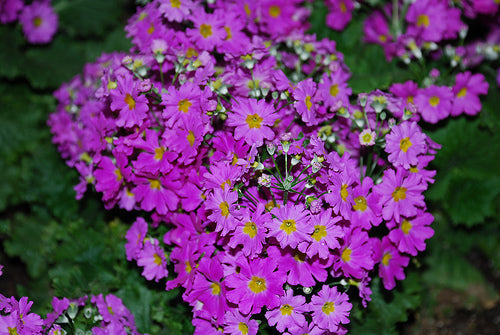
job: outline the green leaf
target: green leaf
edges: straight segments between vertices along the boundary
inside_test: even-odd
[[[24,54],[20,48],[25,44],[24,39],[19,29],[15,29],[11,26],[0,25],[0,40],[3,46],[0,50],[0,77],[14,78],[22,73],[23,69],[23,64]]]
[[[52,3],[59,16],[60,28],[73,37],[77,36],[102,35],[107,32],[107,29],[111,26],[118,24],[124,10],[123,6],[125,1],[121,0],[106,1],[98,0],[59,0]]]

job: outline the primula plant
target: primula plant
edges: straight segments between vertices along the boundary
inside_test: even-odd
[[[139,7],[124,29],[134,45],[128,52],[105,53],[53,93],[59,104],[48,120],[54,142],[65,162],[79,173],[79,183],[74,187],[79,200],[89,191],[99,192],[105,209],[127,211],[136,218],[126,233],[123,257],[136,264],[144,278],[169,290],[182,289],[182,300],[190,306],[195,334],[251,334],[275,332],[290,334],[347,334],[352,316],[380,297],[378,283],[390,292],[403,280],[411,259],[426,249],[426,242],[434,235],[433,216],[427,209],[424,194],[437,173],[430,166],[442,146],[432,140],[420,126],[463,114],[476,115],[481,109],[480,96],[488,93],[489,85],[484,76],[469,69],[454,74],[454,84],[436,70],[420,74],[426,78],[360,92],[350,86],[351,71],[333,39],[320,39],[308,32],[312,3],[296,0],[223,1],[155,0]],[[383,45],[387,58],[397,57],[408,65],[423,59],[421,48],[429,43],[455,39],[464,28],[460,23],[461,10],[441,1],[394,2],[379,8],[371,1],[374,11],[365,22],[366,41]],[[0,330],[8,333],[57,333],[74,331],[73,322],[82,322],[95,334],[137,334],[134,318],[116,295],[99,295],[73,300],[53,298],[53,314],[44,319],[29,313],[30,302],[2,296]],[[326,2],[328,26],[340,30],[346,26],[357,3],[342,0]],[[386,27],[383,15],[392,16],[399,42],[393,42],[389,29],[380,31],[376,41],[368,39],[373,30]],[[437,15],[428,10],[434,2],[443,8]],[[402,35],[402,16],[407,22],[406,33]]]

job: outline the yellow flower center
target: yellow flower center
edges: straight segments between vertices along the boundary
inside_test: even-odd
[[[118,168],[114,170],[114,172],[116,176],[117,181],[121,181],[123,178],[122,174],[120,170],[120,168],[119,170]]]
[[[312,107],[311,96],[307,95],[305,99],[305,103],[308,110],[310,110]]]
[[[221,182],[221,186],[220,184],[222,190],[226,189],[225,188],[226,183],[230,188],[231,184],[231,180],[228,179],[222,183]]]
[[[215,282],[214,282],[210,285],[212,292],[212,294],[215,295],[220,295],[221,289],[220,284]]]
[[[252,292],[256,293],[260,293],[265,291],[267,289],[266,285],[266,281],[265,278],[258,277],[256,276],[252,276],[252,277],[249,283],[248,282],[248,287],[250,288]]]
[[[246,223],[243,229],[243,232],[252,238],[254,238],[257,234],[257,227],[255,223],[250,221]]]
[[[246,119],[246,123],[247,123],[250,129],[255,128],[260,129],[261,125],[261,123],[263,120],[262,116],[261,118],[256,112],[255,114],[249,115],[247,115]]]
[[[344,262],[347,262],[351,260],[351,256],[352,250],[353,249],[348,248],[344,249],[342,253],[341,258]]]
[[[412,228],[412,224],[407,220],[403,220],[402,225],[401,223],[401,228],[404,234],[408,235],[411,228]]]
[[[221,215],[225,217],[227,217],[229,214],[229,207],[228,203],[224,201],[225,202],[220,203],[219,207],[221,210]]]
[[[417,25],[418,27],[422,27],[423,26],[427,28],[429,26],[430,22],[429,16],[428,16],[424,14],[420,14],[417,18]]]
[[[323,306],[322,307],[322,311],[327,315],[335,311],[335,307],[334,302],[325,302]]]
[[[347,184],[342,184],[340,193],[341,195],[342,200],[345,201],[346,201],[347,198],[349,194],[347,190]]]
[[[160,256],[159,255],[155,253],[154,256],[154,263],[159,266],[162,264],[162,260]]]
[[[253,80],[248,80],[247,83],[247,87],[250,89],[254,89],[259,87],[260,81],[261,80],[255,79],[251,79]]]
[[[382,34],[383,35],[379,35],[379,41],[383,43],[385,43],[387,41],[387,37],[386,36]]]
[[[272,5],[271,7],[270,5],[269,12],[270,16],[272,16],[274,18],[278,17],[281,13],[281,11],[280,7],[276,5]]]
[[[164,154],[166,150],[165,147],[158,147],[160,148],[155,148],[154,153],[155,151],[154,159],[158,161],[162,159]]]
[[[412,146],[412,142],[410,141],[409,137],[407,137],[400,140],[400,149],[404,152],[406,153],[409,148],[410,147]]]
[[[294,259],[298,262],[300,263],[304,263],[306,259],[306,254],[296,251],[294,255]]]
[[[201,24],[200,29],[200,34],[205,38],[207,38],[212,35],[212,29],[211,25],[205,24]]]
[[[282,225],[281,223],[280,229],[284,230],[284,231],[289,235],[297,230],[296,228],[296,224],[295,220],[291,219],[285,219],[287,220],[283,220]]]
[[[244,8],[245,11],[248,17],[249,16],[251,15],[251,11],[247,3],[245,3]]]
[[[465,87],[464,87],[457,93],[457,97],[461,98],[465,97],[467,92],[467,88]]]
[[[281,316],[282,315],[291,315],[294,308],[291,306],[287,304],[286,304],[280,307]]]
[[[410,172],[414,173],[418,173],[419,171],[417,167],[417,166],[412,165],[409,170],[410,170]]]
[[[192,267],[189,261],[185,261],[185,270],[188,274],[191,273],[192,269]]]
[[[192,103],[187,99],[183,99],[178,102],[178,110],[184,113],[188,113],[189,109],[192,105]]]
[[[155,179],[148,179],[150,183],[150,188],[153,189],[160,190],[161,188],[161,184],[159,180]]]
[[[129,109],[130,110],[136,109],[135,108],[136,103],[132,96],[128,93],[125,95],[124,102],[128,105]]]
[[[382,263],[384,266],[388,266],[389,262],[392,257],[393,256],[389,253],[385,253],[382,259]]]
[[[12,327],[7,327],[9,335],[19,335],[17,331],[17,328],[16,327],[10,328]]]
[[[355,198],[354,199],[355,205],[353,205],[354,210],[364,212],[367,208],[367,201],[365,197],[363,196],[359,196]]]
[[[243,322],[240,322],[238,326],[238,328],[242,335],[247,335],[249,331],[248,325]]]
[[[191,47],[190,46],[186,52],[186,56],[187,58],[191,58],[198,55],[198,52],[193,48]]]
[[[42,23],[43,22],[41,18],[39,17],[35,17],[33,20],[33,24],[35,27],[39,27]]]
[[[402,200],[406,199],[406,194],[407,188],[403,187],[396,187],[393,193],[392,192],[392,196],[395,202],[399,202],[397,201]]]
[[[429,102],[432,107],[436,107],[440,102],[440,98],[436,96],[434,96],[429,99]]]
[[[226,36],[225,40],[229,40],[232,39],[232,35],[230,27],[226,26],[225,25],[224,29],[226,32]]]
[[[335,84],[330,86],[330,90],[329,91],[331,96],[336,97],[339,92],[338,84]]]
[[[193,131],[189,131],[188,136],[187,134],[187,139],[191,147],[193,147],[195,140],[194,132]]]
[[[342,13],[346,13],[347,12],[347,8],[344,1],[341,1],[339,5]]]
[[[107,308],[109,313],[112,315],[116,314],[113,312],[115,311],[113,311],[111,306],[108,306]]]
[[[314,231],[311,237],[317,241],[321,241],[320,240],[327,236],[326,226],[320,225],[315,225],[315,227]]]
[[[169,1],[171,2],[171,7],[174,8],[180,8],[181,4],[181,1],[179,0],[173,0]]]
[[[150,34],[151,35],[155,30],[154,24],[152,22],[151,24],[147,31],[149,35]]]
[[[233,156],[231,164],[234,165],[236,165],[238,161],[238,157],[235,152],[234,154],[233,152]]]

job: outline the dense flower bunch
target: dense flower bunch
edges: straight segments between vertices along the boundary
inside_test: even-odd
[[[42,44],[49,43],[52,39],[58,28],[58,16],[50,4],[50,0],[38,0],[34,1],[30,4],[25,4],[23,0],[0,0],[0,24],[6,24],[18,21],[22,27],[23,32],[28,42],[34,44]]]
[[[225,1],[213,4],[185,1],[153,1],[133,15],[126,29],[135,46],[129,53],[105,55],[56,92],[58,111],[49,117],[54,142],[69,165],[78,169],[82,181],[75,187],[79,199],[90,184],[101,194],[105,206],[144,211],[127,232],[126,258],[137,262],[145,279],[159,281],[167,277],[166,289],[184,286],[183,299],[193,307],[195,333],[257,334],[260,319],[288,334],[345,334],[353,299],[358,295],[364,305],[371,299],[370,280],[378,275],[388,290],[405,277],[404,270],[411,258],[426,248],[425,240],[431,237],[433,216],[427,212],[423,194],[436,172],[426,169],[439,147],[416,124],[420,118],[431,123],[450,115],[478,113],[478,95],[487,92],[485,80],[469,73],[461,74],[453,88],[418,89],[410,83],[392,85],[390,94],[379,90],[354,97],[347,83],[350,73],[332,40],[319,41],[304,32],[308,12],[299,1]]]
[[[133,316],[120,299],[111,294],[106,296],[100,295],[91,297],[90,302],[87,296],[72,300],[65,298],[59,299],[54,297],[52,301],[53,311],[43,319],[38,314],[30,312],[34,301],[29,301],[27,296],[17,300],[13,297],[7,298],[0,294],[0,334],[30,335],[37,334],[46,334],[55,335],[73,333],[77,330],[82,333],[87,329],[91,330],[93,334],[138,334]]]
[[[374,7],[372,2],[361,2],[354,6],[355,2],[350,0],[326,0],[328,11],[326,24],[333,29],[340,30],[344,29],[351,20],[354,10],[358,7],[369,10],[370,14],[364,22],[365,42],[382,45],[387,59],[398,58],[409,64],[414,59],[420,60],[425,56],[434,59],[443,58],[452,68],[457,67],[463,70],[474,67],[484,61],[488,61],[497,72],[497,81],[500,86],[500,69],[498,61],[500,50],[500,27],[499,2],[494,0],[477,0],[455,1],[433,0],[411,1],[398,1],[390,3],[381,2]],[[480,23],[484,31],[488,32],[486,37],[476,32],[469,33],[469,22]]]

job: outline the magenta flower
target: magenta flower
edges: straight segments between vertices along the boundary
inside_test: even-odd
[[[438,86],[433,85],[420,90],[419,94],[415,97],[414,101],[418,108],[418,112],[420,113],[423,120],[430,123],[436,123],[441,120],[444,119],[450,115],[452,106],[452,102],[454,98],[453,94],[450,88],[446,86]]]
[[[332,206],[334,213],[340,215],[346,219],[350,219],[351,215],[352,208],[355,204],[352,195],[352,188],[356,180],[348,171],[344,170],[340,172],[332,172],[330,169],[329,173],[330,179],[330,192],[324,196],[326,202],[327,202]]]
[[[235,248],[239,245],[241,245],[243,254],[248,257],[253,258],[261,252],[267,236],[267,230],[264,225],[267,222],[271,220],[271,215],[265,211],[264,205],[259,202],[257,207],[254,211],[248,208],[243,211],[241,219],[237,220],[235,231],[231,236],[228,244],[231,248]]]
[[[426,246],[424,240],[434,236],[434,230],[428,226],[434,221],[434,217],[429,213],[419,210],[413,218],[403,218],[402,222],[395,229],[391,230],[388,236],[391,241],[397,246],[399,251],[408,253],[411,255],[416,256],[418,252],[425,250]]]
[[[138,202],[140,202],[141,208],[146,211],[151,211],[154,209],[161,215],[165,215],[169,211],[174,211],[177,209],[179,198],[175,192],[182,185],[179,181],[179,172],[175,170],[168,174],[165,174],[160,177],[148,176],[150,177],[136,177],[136,181],[137,185],[133,191]]]
[[[416,122],[402,122],[401,124],[393,127],[392,128],[390,133],[386,135],[386,144],[385,151],[389,154],[388,159],[394,166],[402,166],[406,169],[409,169],[411,165],[417,165],[420,155],[424,154],[427,150],[426,140],[427,136],[421,132],[420,128]]]
[[[229,275],[224,282],[228,288],[233,289],[227,291],[227,297],[230,302],[237,304],[240,312],[246,315],[250,313],[253,314],[259,313],[262,307],[265,306],[270,309],[277,307],[280,303],[279,296],[283,295],[283,285],[285,281],[285,274],[280,270],[276,270],[277,266],[276,260],[271,258],[250,260],[242,257],[236,262],[240,269],[239,273],[235,272]]]
[[[412,3],[408,9],[406,16],[406,19],[410,24],[407,30],[409,36],[421,38],[423,40],[428,42],[430,41],[437,42],[443,39],[447,28],[448,8],[444,1],[426,0],[420,0]]]
[[[312,320],[318,327],[325,330],[334,331],[337,329],[340,324],[345,324],[350,322],[348,317],[352,306],[346,293],[340,293],[337,291],[337,287],[330,287],[327,285],[323,285],[321,290],[311,298],[310,308],[312,312]]]
[[[160,248],[159,243],[156,239],[152,239],[144,242],[144,246],[137,257],[137,264],[144,267],[142,274],[147,280],[153,280],[153,279],[157,282],[161,279],[168,276],[168,272],[166,266],[165,252]]]
[[[131,227],[130,227],[125,236],[127,242],[125,245],[127,260],[131,261],[133,259],[137,259],[143,247],[146,236],[148,229],[148,225],[142,217],[138,217]]]
[[[119,111],[119,115],[115,122],[118,127],[122,127],[131,128],[135,126],[141,126],[148,115],[146,114],[149,109],[148,100],[144,95],[140,95],[140,91],[137,89],[138,84],[130,74],[120,77],[117,82],[117,89],[110,90],[110,94],[112,99],[110,107],[114,111]]]
[[[238,140],[243,138],[247,144],[261,146],[264,139],[273,140],[275,135],[271,128],[278,117],[274,110],[273,106],[267,103],[263,100],[247,99],[240,99],[234,106],[233,113],[229,113],[226,125],[235,127],[234,138]]]
[[[295,296],[293,294],[293,290],[288,289],[283,296],[280,297],[280,305],[274,309],[266,312],[265,316],[267,319],[270,326],[276,326],[277,330],[283,333],[287,328],[290,333],[297,333],[296,331],[300,328],[304,327],[307,323],[304,314],[309,311],[309,306],[305,302],[305,297],[301,295]]]
[[[198,7],[193,13],[191,17],[194,23],[194,29],[187,29],[187,35],[195,45],[202,49],[210,51],[221,44],[226,36],[226,30],[224,29],[223,22],[217,15],[206,13],[204,9]]]
[[[238,199],[238,195],[237,192],[233,191],[228,187],[226,187],[223,192],[220,188],[214,190],[213,194],[208,197],[205,205],[207,210],[212,210],[212,212],[207,218],[216,223],[215,231],[220,233],[224,236],[235,228],[236,224],[235,218],[239,216],[236,211],[236,203]]]
[[[326,3],[329,9],[326,19],[327,26],[335,30],[343,30],[347,24],[351,21],[352,17],[352,12],[354,9],[354,1],[350,0],[327,0]]]
[[[347,82],[351,75],[341,69],[338,70],[329,74],[325,73],[322,77],[320,82],[318,86],[318,91],[321,96],[325,106],[329,107],[332,111],[336,111],[341,107],[349,105],[349,98],[352,93],[352,89],[348,87]]]
[[[145,129],[145,135],[133,140],[127,141],[127,143],[135,148],[142,150],[137,157],[133,164],[135,170],[144,173],[158,174],[159,173],[168,173],[173,167],[172,163],[178,156],[176,152],[169,150],[166,141],[167,134],[163,134],[151,129]]]
[[[423,193],[427,188],[427,184],[421,182],[421,177],[417,174],[413,173],[409,174],[403,168],[397,168],[396,171],[392,170],[385,170],[383,177],[383,182],[374,187],[374,191],[380,195],[380,203],[383,207],[382,212],[383,218],[387,221],[394,217],[399,223],[401,215],[409,217],[416,215],[419,207],[424,209],[425,205]]]
[[[323,259],[329,258],[330,254],[330,249],[336,249],[340,247],[338,239],[342,238],[344,236],[344,232],[337,223],[341,220],[341,216],[332,217],[332,209],[330,208],[317,215],[311,215],[310,218],[309,224],[313,226],[314,230],[312,233],[310,243],[304,242],[299,245],[299,250],[306,253],[311,258],[316,255]]]
[[[316,93],[317,91],[317,85],[311,77],[307,79],[299,82],[293,92],[293,98],[296,100],[295,105],[297,112],[301,117],[304,122],[309,126],[318,124],[320,121],[317,117],[317,109],[318,109]]]
[[[308,213],[304,210],[304,206],[300,205],[295,206],[295,205],[289,203],[280,207],[275,207],[272,209],[273,219],[267,222],[266,226],[269,230],[268,236],[275,237],[283,249],[287,246],[294,248],[301,242],[310,240],[310,234],[312,234],[314,229],[308,222]]]
[[[23,28],[23,32],[29,43],[42,44],[50,42],[57,30],[58,24],[58,17],[48,2],[42,1],[36,1],[31,4],[24,7],[19,17],[19,21]]]
[[[374,257],[375,262],[379,264],[379,276],[382,278],[384,287],[388,290],[390,290],[394,288],[396,284],[395,279],[400,280],[405,279],[404,269],[409,263],[409,257],[401,255],[397,249],[385,235],[381,243],[379,242],[375,248]]]
[[[452,108],[451,115],[456,116],[462,113],[466,113],[468,115],[476,115],[481,109],[481,103],[478,96],[487,94],[488,92],[489,85],[482,74],[472,74],[468,71],[466,72],[457,74],[455,84],[452,89],[453,93],[455,97]]]
[[[158,9],[168,21],[181,22],[184,20],[188,19],[189,15],[194,7],[195,7],[194,3],[190,0],[179,0],[175,1],[162,1]]]
[[[224,333],[232,335],[256,335],[258,332],[259,323],[255,320],[251,319],[251,315],[244,316],[237,311],[231,311],[226,313],[225,320]]]
[[[355,228],[351,230],[347,229],[344,238],[345,242],[340,251],[340,256],[333,265],[333,268],[336,274],[341,270],[345,276],[360,279],[364,277],[368,271],[372,269],[374,265],[372,257],[372,248],[369,242],[369,237],[366,231],[362,230],[359,228]]]
[[[376,226],[379,225],[382,220],[381,215],[381,207],[379,204],[379,195],[371,191],[373,186],[373,180],[369,177],[365,177],[361,183],[354,187],[352,192],[354,203],[352,210],[351,221],[355,226],[359,226],[363,229],[370,229],[372,225]]]
[[[1,1],[0,2],[0,22],[1,24],[5,24],[10,23],[18,19],[19,14],[23,8],[25,3],[21,0],[3,0]]]
[[[215,317],[219,323],[222,323],[225,311],[229,308],[226,301],[226,288],[222,282],[224,275],[222,266],[219,258],[202,258],[193,279],[193,285],[191,290],[186,292],[185,298],[191,305],[195,305],[200,301],[202,304],[202,311],[206,312],[208,317]]]

